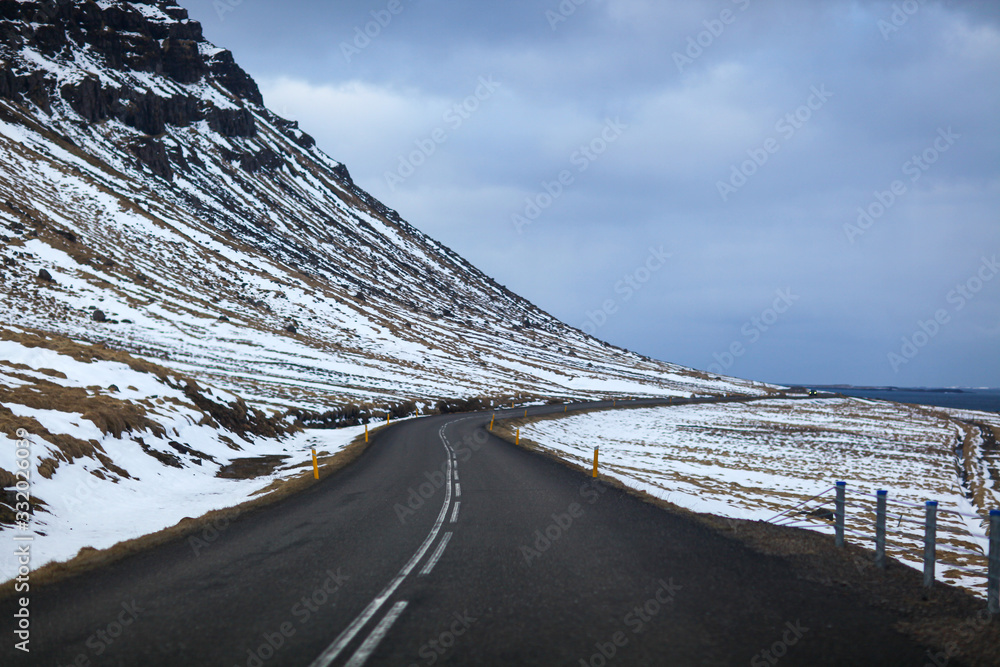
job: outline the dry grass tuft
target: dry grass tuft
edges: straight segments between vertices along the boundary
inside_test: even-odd
[[[33,384],[12,388],[0,386],[0,403],[17,404],[40,410],[53,410],[69,414],[81,414],[82,418],[92,422],[102,432],[120,438],[125,433],[142,432],[148,430],[159,436],[165,435],[164,428],[147,417],[146,409],[141,405],[100,394],[78,387],[66,387],[47,380],[34,379]],[[31,381],[30,377],[24,375],[21,379]]]
[[[122,363],[135,371],[154,375],[169,387],[183,390],[185,396],[203,415],[201,422],[249,438],[253,436],[278,438],[299,429],[284,425],[280,420],[248,407],[240,398],[233,404],[222,404],[208,398],[196,382],[173,371],[99,344],[87,345],[59,336],[32,330],[21,331],[5,329],[0,331],[0,339],[16,342],[30,348],[44,348],[83,363],[98,361]],[[15,388],[0,386],[0,403],[17,404],[36,409],[54,410],[70,414],[78,414],[95,425],[102,433],[120,438],[125,434],[149,432],[158,437],[167,435],[164,427],[149,417],[146,405],[117,398],[102,392],[102,388],[66,387],[55,382],[15,371],[8,371],[9,375],[25,383]],[[16,418],[9,412],[0,410],[0,427],[10,432],[17,428],[23,428],[56,446],[65,456],[56,458],[69,462],[82,456],[93,456],[95,445],[67,435],[50,433],[33,420]],[[58,460],[50,459],[43,466],[42,475],[50,475],[58,465]],[[42,372],[50,377],[66,377],[61,372]]]
[[[134,357],[124,352],[111,349],[102,343],[87,345],[82,344],[63,336],[48,334],[38,330],[27,329],[16,331],[4,329],[0,331],[0,340],[16,342],[26,347],[47,349],[69,357],[82,363],[91,363],[96,360],[123,363],[138,372],[149,373],[164,380],[170,376],[179,377],[174,372],[162,367]]]
[[[56,458],[45,458],[40,461],[38,472],[43,478],[50,479],[61,461],[69,463],[78,458],[87,457],[94,457],[99,448],[99,444],[95,440],[87,441],[65,434],[54,434],[37,422],[34,418],[17,416],[12,413],[9,408],[0,404],[0,432],[14,433],[19,429],[24,429],[30,434],[40,438],[50,443],[57,449]]]
[[[222,467],[215,475],[220,478],[233,479],[252,479],[271,474],[288,459],[289,455],[265,455],[265,456],[242,458],[235,459],[227,465]]]

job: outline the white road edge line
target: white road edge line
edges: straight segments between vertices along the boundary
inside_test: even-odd
[[[429,575],[442,555],[446,547],[452,536],[453,532],[445,532],[437,548],[420,572],[420,576]]]
[[[367,660],[385,637],[389,630],[409,603],[405,601],[399,601],[393,606],[347,663],[344,667],[362,667]]]
[[[450,520],[450,523],[456,523],[458,516],[461,503],[460,501],[456,501],[454,507]]]
[[[451,480],[452,464],[449,457],[446,479],[446,492],[443,505],[436,521],[424,542],[391,582],[372,601],[362,612],[309,667],[328,667],[372,618],[412,571],[423,557],[439,533],[451,502],[452,488]],[[449,447],[444,431],[446,424],[438,431],[445,448]]]

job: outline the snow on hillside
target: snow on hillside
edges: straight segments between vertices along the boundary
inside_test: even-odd
[[[939,500],[939,578],[984,595],[986,559],[966,552],[987,553],[985,518],[989,509],[1000,509],[1000,456],[994,444],[986,451],[979,436],[980,426],[1000,436],[1000,414],[956,411],[857,399],[776,400],[607,411],[532,421],[521,427],[521,435],[571,462],[590,467],[595,446],[600,448],[600,473],[687,509],[738,519],[768,520],[827,490],[822,501],[807,503],[808,510],[833,499],[831,488],[838,479],[848,482],[848,539],[873,546],[863,535],[874,535],[874,492],[880,488],[890,491],[888,554],[916,567],[922,567],[923,502]],[[789,524],[833,534],[832,523],[821,517],[791,513]],[[954,510],[981,517],[977,519],[944,511]],[[910,503],[916,507],[897,505],[895,501]]]
[[[322,413],[367,403],[435,406],[439,399],[488,398],[526,402],[619,395],[664,396],[775,392],[769,385],[710,375],[621,350],[572,329],[503,287],[355,186],[346,167],[322,153],[304,130],[266,109],[257,86],[226,51],[205,41],[200,25],[172,0],[37,3],[0,0],[0,433],[0,482],[7,488],[21,469],[31,472],[33,568],[72,556],[83,547],[102,548],[244,500],[301,470],[310,446],[333,453],[352,440],[360,427],[300,433],[275,415],[291,408]],[[16,499],[5,493],[0,504],[0,533],[17,532]],[[0,581],[16,572],[10,553],[0,557]],[[23,434],[30,444],[26,460],[16,457]]]
[[[366,401],[495,395],[545,398],[619,395],[762,394],[772,389],[762,384],[716,377],[614,348],[567,326],[495,282],[354,185],[346,168],[322,153],[299,127],[265,109],[257,85],[233,62],[231,54],[204,41],[200,25],[172,1],[91,3],[80,0],[55,5],[39,15],[33,3],[0,3],[0,313],[0,321],[106,343],[181,371],[260,406],[326,409],[333,405]]]
[[[33,535],[31,568],[71,558],[84,546],[100,549],[174,525],[185,517],[198,517],[209,511],[238,505],[279,480],[300,473],[311,460],[310,448],[332,455],[354,439],[363,427],[323,431],[297,431],[246,408],[236,396],[199,386],[163,368],[106,349],[19,330],[0,331],[0,483],[0,487],[13,487],[19,467],[18,449],[26,454],[28,483],[33,512],[25,526],[19,526],[14,496],[0,496],[0,537],[10,542],[17,535]],[[16,576],[17,562],[12,549],[0,555],[0,583]]]

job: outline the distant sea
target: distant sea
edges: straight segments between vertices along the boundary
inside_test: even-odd
[[[980,389],[922,389],[877,387],[879,388],[830,386],[816,386],[816,388],[855,397],[887,400],[896,402],[975,410],[996,412],[1000,412],[1000,388]]]

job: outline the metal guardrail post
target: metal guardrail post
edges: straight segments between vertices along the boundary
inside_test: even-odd
[[[875,562],[877,567],[884,570],[886,566],[885,554],[886,538],[887,491],[884,490],[877,490],[877,497],[876,522],[876,549]]]
[[[845,543],[844,533],[846,505],[846,482],[838,481],[836,485],[835,520],[835,530],[836,532],[835,543],[837,547],[844,547]]]
[[[1000,510],[990,510],[989,558],[988,581],[988,607],[991,614],[1000,614]]]
[[[926,515],[925,534],[924,557],[924,587],[929,588],[933,586],[935,579],[936,542],[937,507],[938,501],[926,501]]]

